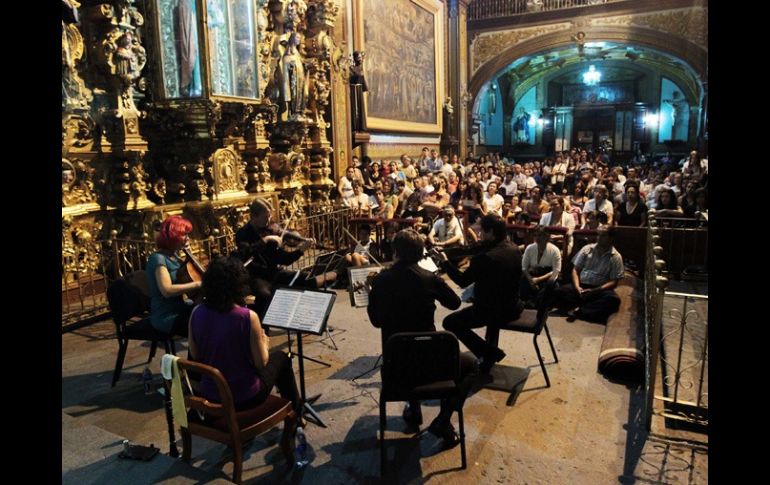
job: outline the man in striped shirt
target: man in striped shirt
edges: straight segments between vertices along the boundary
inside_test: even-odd
[[[572,284],[561,286],[554,292],[553,304],[561,313],[566,313],[568,323],[578,319],[599,323],[606,323],[607,318],[619,309],[620,300],[614,289],[623,277],[624,273],[624,267],[621,255],[613,246],[614,236],[614,228],[603,225],[598,228],[597,242],[583,247],[573,259]]]

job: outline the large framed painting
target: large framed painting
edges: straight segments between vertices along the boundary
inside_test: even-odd
[[[367,128],[376,131],[389,131],[431,133],[442,133],[443,71],[443,57],[444,41],[442,15],[443,3],[438,0],[356,0],[357,48],[365,52],[364,65],[368,89],[365,99]]]

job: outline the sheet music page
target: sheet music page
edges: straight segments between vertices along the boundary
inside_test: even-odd
[[[299,291],[295,291],[278,289],[274,295],[264,319],[264,324],[278,327],[289,328],[298,303],[303,293]]]
[[[418,266],[430,272],[435,273],[439,269],[434,262],[432,258],[427,255],[417,263]]]
[[[319,333],[320,328],[323,323],[328,307],[333,295],[328,293],[307,291],[302,293],[295,310],[291,325],[293,329],[303,330],[310,332]]]
[[[351,304],[355,307],[365,307],[368,305],[369,295],[366,285],[366,278],[371,273],[379,273],[382,269],[382,267],[366,266],[367,267],[353,268],[349,268],[349,279],[351,283],[349,290],[351,293]]]

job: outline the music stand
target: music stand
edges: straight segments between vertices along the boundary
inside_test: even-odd
[[[301,417],[306,412],[310,414],[316,424],[323,427],[327,426],[310,404],[319,398],[320,394],[310,398],[306,397],[304,370],[304,360],[302,342],[302,335],[306,333],[321,335],[325,328],[333,305],[336,298],[336,293],[329,291],[278,287],[275,291],[263,321],[264,326],[285,329],[289,335],[292,330],[297,334],[297,354],[299,358],[300,380]]]

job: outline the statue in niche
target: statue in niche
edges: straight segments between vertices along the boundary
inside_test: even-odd
[[[304,118],[304,111],[307,94],[307,83],[304,66],[298,48],[300,41],[299,35],[295,32],[288,37],[288,40],[281,42],[285,47],[285,51],[281,59],[281,94],[284,105],[284,110],[290,119],[299,119]]]
[[[353,63],[349,66],[350,74],[349,80],[351,93],[351,106],[353,129],[354,132],[366,132],[366,117],[364,105],[364,92],[368,91],[363,68],[364,52],[358,51],[353,52]]]
[[[123,82],[130,83],[133,78],[132,74],[137,58],[133,50],[133,37],[131,32],[127,32],[119,38],[117,42],[117,49],[115,53],[115,57],[116,73]]]
[[[195,97],[202,95],[202,88],[200,62],[198,52],[198,40],[196,4],[195,0],[180,0],[177,9],[176,36],[179,62],[180,88],[182,96]]]
[[[671,139],[674,140],[679,139],[677,132],[681,130],[680,127],[682,124],[684,111],[687,107],[687,103],[679,91],[673,91],[671,99],[663,100],[663,103],[668,104],[671,108]]]
[[[521,107],[520,112],[518,116],[514,121],[513,125],[513,129],[516,139],[515,141],[518,143],[529,143],[529,122],[531,115],[526,112],[525,108]]]
[[[443,122],[444,126],[444,131],[450,135],[448,136],[452,136],[453,130],[453,125],[454,115],[453,117],[454,110],[451,97],[447,97],[443,105],[444,118]]]

